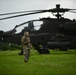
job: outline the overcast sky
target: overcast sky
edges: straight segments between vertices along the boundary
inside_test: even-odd
[[[41,10],[55,8],[56,3],[57,4],[61,4],[61,7],[64,8],[76,9],[76,0],[0,0],[0,14],[4,13],[15,12],[21,11],[34,10]],[[0,30],[7,31],[12,29],[16,26],[14,25],[17,25],[24,22],[34,19],[38,19],[44,17],[50,17],[48,16],[53,17],[51,13],[44,13],[42,14],[38,14],[26,16],[21,17],[17,18],[10,19],[4,20],[0,20]],[[74,13],[65,13],[64,17],[66,17],[72,19],[76,19],[76,14]],[[22,28],[26,27],[24,26],[20,26],[22,27],[17,28],[17,32],[20,32]],[[0,17],[1,19],[1,15]]]

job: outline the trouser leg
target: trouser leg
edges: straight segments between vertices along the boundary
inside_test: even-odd
[[[27,55],[24,55],[24,62],[27,62],[28,60],[28,59]]]
[[[25,54],[24,55],[24,61],[27,62],[29,58],[30,54],[30,50],[28,49],[27,49]]]
[[[30,49],[28,49],[28,59],[30,55]]]

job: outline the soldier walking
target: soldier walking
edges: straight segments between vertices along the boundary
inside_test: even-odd
[[[22,37],[21,41],[23,48],[24,61],[25,62],[27,62],[29,58],[31,45],[29,36],[29,32],[24,32],[24,36]]]

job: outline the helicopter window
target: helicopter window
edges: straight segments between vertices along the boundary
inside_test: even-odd
[[[35,23],[34,21],[34,26],[35,30],[39,30],[41,26],[43,23],[43,21],[36,21]]]

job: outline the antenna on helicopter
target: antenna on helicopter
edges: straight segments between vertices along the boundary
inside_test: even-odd
[[[61,16],[62,18],[62,15],[64,15],[65,12],[63,8],[60,8],[60,4],[57,4],[55,9],[52,10],[52,14],[57,17],[58,20]],[[68,10],[67,8],[66,10]],[[60,14],[61,12],[62,14]],[[57,14],[54,14],[55,13]]]
[[[59,19],[59,17],[61,17],[61,14],[60,16],[59,12],[58,10],[57,13],[55,16]],[[60,8],[60,4],[57,4],[56,6],[56,10],[57,8],[59,11]]]

